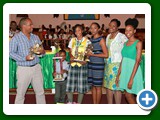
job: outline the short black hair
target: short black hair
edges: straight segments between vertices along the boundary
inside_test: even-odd
[[[69,30],[69,32],[74,32],[71,30]]]
[[[100,25],[96,22],[94,22],[90,25],[92,26],[93,24],[97,25],[98,29],[100,29]]]
[[[84,26],[79,24],[76,24],[74,27],[74,33],[77,27],[79,27],[83,32],[84,30]]]
[[[21,29],[22,25],[25,25],[27,20],[32,20],[30,18],[26,17],[25,17],[21,19],[19,23],[19,26]]]
[[[84,36],[84,26],[79,24],[76,24],[73,29],[74,35],[76,31],[77,26],[78,27],[83,31],[82,35]]]
[[[66,51],[63,49],[59,51],[59,54],[64,53],[66,56]]]
[[[121,22],[117,19],[113,19],[109,22],[111,23],[112,22],[116,22],[118,28],[121,24]]]
[[[16,21],[12,21],[11,20],[10,25],[14,23],[17,24]]]
[[[131,25],[131,27],[132,25],[135,30],[137,28],[139,23],[137,19],[135,18],[128,18],[125,22],[125,26]]]

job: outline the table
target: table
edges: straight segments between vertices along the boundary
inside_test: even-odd
[[[55,54],[54,54],[50,52],[48,53],[44,56],[45,57],[40,58],[40,63],[42,67],[43,78],[44,82],[44,88],[47,89],[51,89],[55,88],[55,82],[54,84],[52,75],[53,69],[53,62],[52,58],[53,58]],[[15,61],[13,59],[9,59],[9,88],[14,89],[12,88],[16,88],[16,84],[17,80],[16,75],[16,70],[17,66]],[[145,80],[145,55],[143,52],[142,56],[142,60],[140,64],[141,68],[143,72],[144,82]],[[66,59],[68,62],[70,58],[69,56],[69,52],[67,52]],[[28,87],[31,88],[31,86]]]
[[[47,89],[51,89],[55,88],[55,83],[53,82],[53,78],[52,74],[53,70],[53,62],[52,58],[53,58],[55,54],[54,54],[50,52],[51,53],[47,53],[44,57],[40,58],[40,63],[42,67],[42,71],[44,83],[44,88]],[[14,59],[9,58],[9,88],[13,89],[16,88],[17,88],[16,85],[17,80],[16,75],[16,70],[17,68],[16,61],[12,60]],[[69,58],[69,54],[70,53],[66,52],[66,60],[69,61],[70,57]],[[31,84],[29,87],[30,88],[32,88]]]

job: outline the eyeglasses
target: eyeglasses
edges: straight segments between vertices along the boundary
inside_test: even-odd
[[[27,26],[33,26],[33,24],[24,24]]]

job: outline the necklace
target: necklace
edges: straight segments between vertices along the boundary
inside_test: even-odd
[[[79,47],[80,46],[83,39],[83,36],[81,40],[78,40],[77,38],[76,43],[76,47]]]
[[[83,36],[81,40],[78,40],[77,38],[76,43],[75,56],[75,58],[78,58],[78,49],[81,44],[81,43],[83,39]]]

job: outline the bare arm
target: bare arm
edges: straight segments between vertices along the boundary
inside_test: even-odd
[[[62,71],[62,75],[64,73],[68,73],[68,71],[64,69]]]
[[[70,47],[69,52],[70,58],[70,62],[74,60],[74,56],[72,54],[72,49]]]
[[[132,73],[130,77],[130,80],[128,84],[128,88],[131,89],[132,87],[132,85],[134,81],[133,80],[139,66],[141,60],[142,48],[142,43],[140,40],[137,44],[136,48],[137,50],[136,61],[134,65],[134,67]]]
[[[121,74],[121,64],[122,64],[122,60],[119,67],[119,70],[118,70],[117,76],[119,78],[120,74]],[[123,59],[122,59],[123,60]]]
[[[103,53],[99,54],[88,54],[88,56],[92,56],[97,57],[107,58],[108,56],[108,51],[106,45],[105,40],[102,38],[100,42],[100,45],[102,48]]]
[[[124,59],[122,59],[120,64],[118,72],[116,77],[116,81],[115,82],[117,87],[120,85],[118,84],[119,82],[119,77],[121,73],[121,68],[122,60]]]

